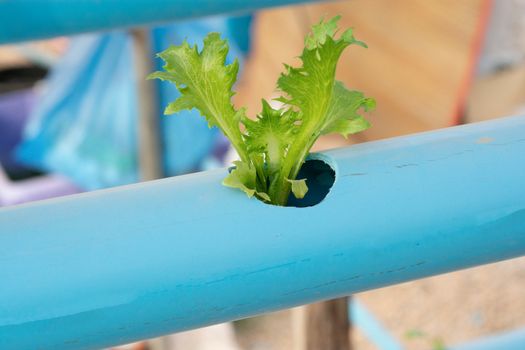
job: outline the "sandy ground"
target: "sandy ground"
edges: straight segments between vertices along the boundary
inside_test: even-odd
[[[363,303],[390,332],[409,350],[419,350],[437,348],[437,344],[453,345],[465,342],[475,338],[518,328],[525,327],[525,258],[519,258],[406,283],[357,294],[356,298]],[[252,350],[285,350],[292,349],[291,317],[289,310],[236,322],[237,337],[243,349]],[[377,349],[358,330],[352,333],[355,349],[360,350]]]

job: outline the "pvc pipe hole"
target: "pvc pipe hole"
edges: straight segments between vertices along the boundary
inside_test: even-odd
[[[297,179],[302,179],[306,178],[306,182],[308,187],[308,191],[304,198],[300,199],[295,198],[293,194],[289,196],[287,207],[310,207],[320,203],[327,196],[335,181],[336,177],[336,173],[333,167],[326,161],[317,157],[313,157],[306,161],[299,172]]]

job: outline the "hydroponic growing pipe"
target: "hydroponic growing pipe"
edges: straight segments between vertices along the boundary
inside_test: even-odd
[[[211,171],[0,209],[0,349],[11,349],[91,349],[203,326],[353,293],[445,272],[519,256],[525,254],[525,116],[505,119],[364,144],[327,152],[315,157],[331,165],[336,173],[335,182],[325,199],[316,205],[302,208],[270,206],[221,185],[226,169]],[[313,197],[320,196],[334,176],[320,161],[310,161],[306,166]]]
[[[308,2],[313,0],[165,0],[73,0],[48,0],[44,1],[24,0],[1,0],[0,5],[0,44],[28,40],[47,38],[57,36],[135,26],[156,24],[190,18],[229,13],[238,14],[257,10],[262,8]]]

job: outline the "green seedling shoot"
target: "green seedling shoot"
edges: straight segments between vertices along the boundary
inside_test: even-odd
[[[297,67],[286,65],[277,82],[277,88],[280,95],[277,99],[282,105],[276,110],[266,100],[262,99],[262,111],[253,119],[246,117],[246,108],[235,108],[231,100],[235,93],[232,89],[237,77],[239,65],[237,60],[226,66],[226,57],[229,50],[227,41],[220,38],[220,33],[210,33],[204,38],[202,50],[185,42],[178,46],[172,46],[157,55],[165,62],[163,70],[150,74],[149,79],[156,78],[174,83],[182,95],[166,107],[165,114],[172,114],[187,109],[197,109],[211,127],[218,127],[230,141],[241,159],[234,162],[235,167],[223,181],[224,185],[242,190],[250,197],[254,196],[267,203],[285,206],[291,192],[297,198],[303,198],[308,190],[305,179],[297,179],[298,173],[316,140],[322,135],[336,133],[347,136],[367,129],[371,125],[359,112],[372,110],[375,106],[375,101],[360,92],[347,89],[342,82],[335,80],[336,66],[343,51],[351,45],[366,47],[365,43],[355,39],[351,28],[338,34],[337,23],[341,16],[337,16],[327,21],[320,20],[305,38],[305,46],[300,58],[303,66]]]

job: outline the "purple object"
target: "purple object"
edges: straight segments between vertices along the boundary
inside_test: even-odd
[[[40,176],[14,182],[9,180],[0,166],[0,207],[17,204],[71,194],[81,192],[81,190],[65,178],[59,175],[50,175]]]
[[[14,147],[21,141],[22,133],[30,112],[35,101],[35,93],[30,89],[26,90],[22,90],[6,93],[0,95],[0,163],[8,173],[18,173],[24,171],[25,167],[16,162],[14,155]]]

